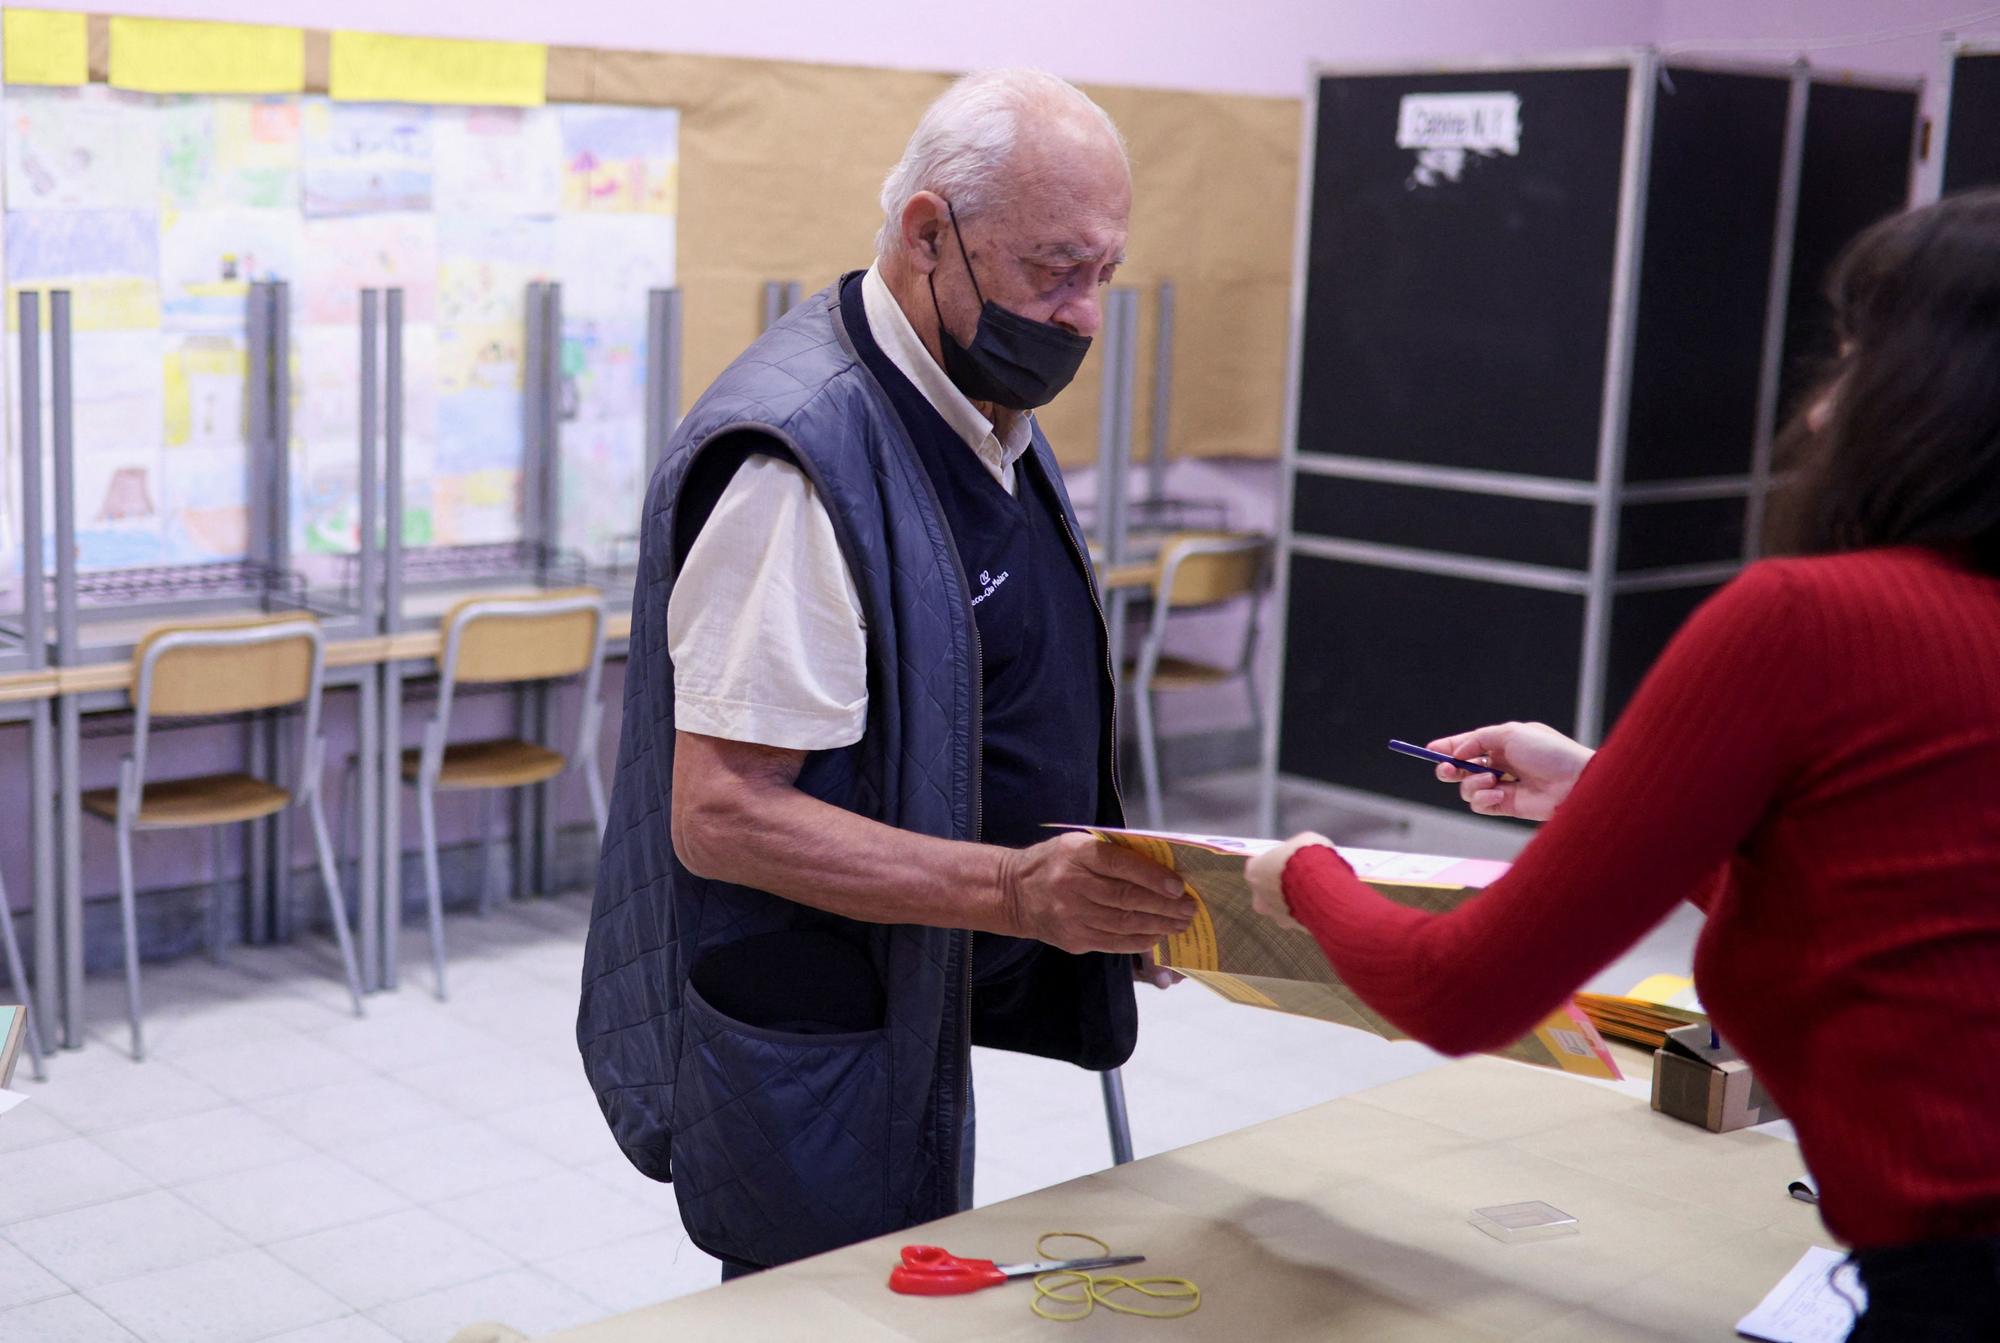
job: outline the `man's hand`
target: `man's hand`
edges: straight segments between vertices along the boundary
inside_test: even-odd
[[[1436,774],[1441,781],[1458,784],[1462,797],[1475,813],[1542,821],[1552,816],[1568,794],[1594,752],[1542,723],[1509,722],[1430,742],[1429,749],[1463,759],[1493,765],[1516,777],[1514,782],[1501,782],[1491,773],[1468,773],[1450,765],[1438,764]]]
[[[1179,876],[1134,852],[1078,832],[1054,838],[1024,850],[1010,851],[1003,860],[1000,885],[1011,931],[1070,952],[1141,953],[1149,950],[1164,937],[1183,931],[1193,919],[1194,905]]]

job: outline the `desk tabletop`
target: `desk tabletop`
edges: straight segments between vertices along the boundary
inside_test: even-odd
[[[1490,1058],[1464,1060],[1234,1133],[730,1284],[555,1335],[548,1343],[622,1343],[696,1337],[941,1340],[1044,1337],[1063,1328],[1030,1314],[1031,1287],[1018,1283],[953,1299],[903,1298],[886,1290],[886,1275],[902,1244],[920,1242],[1005,1261],[1031,1258],[1037,1235],[1054,1230],[1089,1230],[1121,1251],[1147,1254],[1143,1272],[1193,1278],[1204,1292],[1200,1312],[1177,1325],[1100,1314],[1076,1329],[1077,1337],[1259,1340],[1349,1338],[1574,1341],[1723,1339],[1811,1244],[1833,1244],[1813,1208],[1790,1198],[1785,1186],[1803,1170],[1796,1145],[1753,1131],[1716,1135],[1655,1113],[1629,1093]],[[1500,1243],[1467,1224],[1474,1207],[1542,1199],[1578,1218],[1578,1234],[1538,1242]]]
[[[57,680],[54,670],[23,670],[0,673],[0,703],[4,703],[52,698],[56,694]]]
[[[521,595],[535,589],[481,588],[425,591],[405,601],[405,617],[421,623],[395,635],[330,636],[326,645],[326,665],[330,668],[365,666],[384,662],[436,658],[442,642],[437,620],[452,605],[469,595]],[[131,689],[134,668],[128,655],[36,672],[0,673],[0,702]],[[240,609],[212,608],[180,617],[159,614],[95,616],[79,622],[79,643],[84,650],[101,653],[111,649],[129,653],[151,630],[163,625],[262,614],[260,606],[246,605]],[[606,643],[619,646],[630,636],[631,618],[629,609],[615,609],[606,618]],[[337,631],[339,622],[328,621],[330,629]]]

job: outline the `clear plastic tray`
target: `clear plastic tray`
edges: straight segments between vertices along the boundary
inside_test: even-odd
[[[1540,1240],[1575,1234],[1579,1231],[1577,1219],[1545,1202],[1530,1201],[1474,1209],[1469,1220],[1472,1225],[1497,1240],[1513,1243]]]

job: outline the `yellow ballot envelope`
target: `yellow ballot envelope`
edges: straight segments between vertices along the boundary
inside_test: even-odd
[[[1389,1039],[1407,1038],[1340,980],[1309,933],[1280,927],[1256,914],[1243,870],[1248,859],[1278,843],[1273,841],[1098,827],[1078,827],[1104,841],[1133,850],[1180,874],[1198,909],[1188,929],[1159,943],[1153,959],[1198,982],[1230,1001],[1359,1028]],[[1432,913],[1451,910],[1505,873],[1508,863],[1342,847],[1337,850],[1364,882],[1395,902]],[[1613,1081],[1622,1077],[1594,1023],[1571,999],[1515,1044],[1493,1052],[1504,1058]]]

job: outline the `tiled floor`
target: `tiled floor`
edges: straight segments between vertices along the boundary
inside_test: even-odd
[[[0,1118],[0,1343],[243,1343],[270,1338],[302,1343],[442,1343],[468,1322],[497,1318],[533,1335],[713,1284],[717,1267],[682,1235],[670,1189],[637,1175],[614,1148],[585,1085],[571,1035],[587,898],[581,894],[450,920],[452,1001],[431,998],[420,938],[411,937],[403,990],[370,998],[365,1022],[352,1018],[325,946],[237,949],[223,968],[195,959],[146,968],[149,1060],[128,1061],[120,980],[92,980],[88,993],[89,1047],[53,1059],[50,1082],[14,1081],[32,1099]],[[1142,992],[1142,1042],[1125,1072],[1136,1148],[1145,1156],[1432,1066],[1437,1058],[1421,1047],[1228,1005],[1190,984]],[[1097,1079],[1061,1064],[980,1050],[978,1201],[992,1202],[1098,1169],[1109,1161]],[[1382,831],[1304,800],[1287,807],[1287,822],[1386,847],[1508,846],[1510,838]],[[1621,988],[1649,970],[1685,968],[1694,921],[1680,916],[1599,980]],[[1241,828],[1243,783],[1225,780],[1178,794],[1170,822]]]

